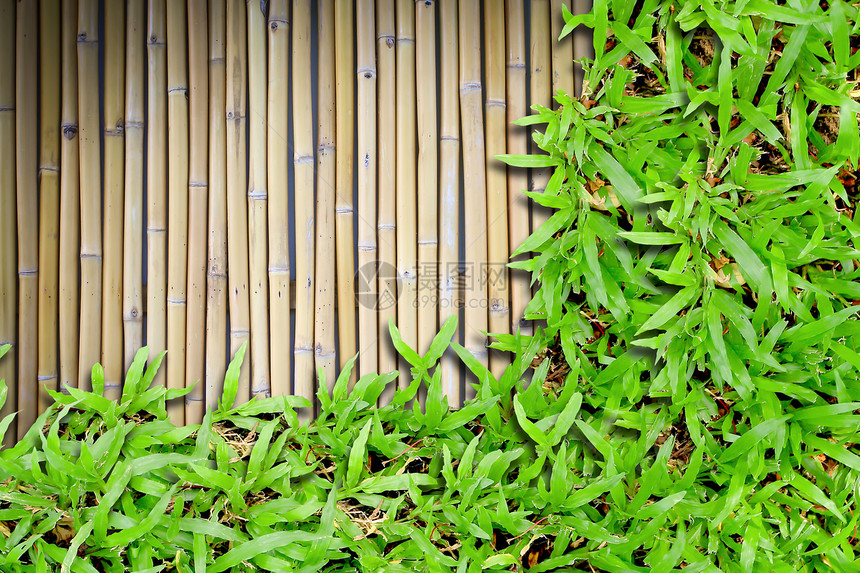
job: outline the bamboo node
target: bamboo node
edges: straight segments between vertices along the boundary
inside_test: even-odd
[[[38,269],[34,269],[32,270],[19,270],[18,273],[19,276],[37,276],[38,274]]]
[[[58,172],[61,170],[57,167],[49,166],[41,166],[39,169],[39,173],[46,172]]]
[[[314,159],[312,155],[294,155],[294,164],[314,163],[313,162]]]
[[[525,70],[527,66],[523,63],[510,63],[506,66],[508,70],[513,69],[515,70],[520,69]]]
[[[267,200],[267,190],[254,190],[247,192],[247,196],[249,200]]]
[[[337,354],[335,351],[325,352],[321,344],[316,346],[315,356],[318,358],[324,358],[333,357]]]
[[[158,42],[158,36],[155,34],[154,34],[150,36],[149,41],[150,44],[157,44]]]
[[[0,112],[7,111],[15,111],[15,107],[13,106],[0,106]]]
[[[377,36],[377,41],[385,41],[385,43],[388,48],[393,48],[395,44],[395,35],[389,35],[381,34]]]
[[[392,223],[393,224],[389,224],[385,223],[387,224],[379,224],[376,228],[380,231],[395,231],[396,229],[396,225]]]
[[[362,67],[357,70],[358,75],[363,75],[363,77],[369,79],[375,77],[376,73],[376,69],[372,67]]]
[[[507,103],[503,100],[493,99],[487,99],[486,101],[486,105],[489,106],[505,108]]]
[[[416,243],[419,245],[438,245],[438,241],[434,239],[423,239],[425,240],[420,240]]]
[[[124,120],[120,119],[121,120],[118,120],[115,127],[116,131],[120,133],[124,131],[125,123],[124,125]]]
[[[77,125],[69,124],[65,124],[62,126],[63,130],[63,135],[66,139],[70,140],[74,138],[77,134],[78,130]]]
[[[335,213],[341,215],[346,214],[350,215],[354,212],[352,207],[339,207],[335,209]]]
[[[442,141],[451,141],[458,142],[460,141],[459,137],[455,136],[448,135],[444,135],[440,137],[441,142]]]
[[[208,187],[208,183],[205,181],[198,181],[194,180],[196,181],[189,181],[189,187],[194,188],[204,188]]]
[[[479,82],[471,82],[463,84],[460,90],[460,94],[467,93],[473,91],[482,89],[482,84]]]
[[[368,252],[376,251],[376,245],[375,243],[371,244],[362,244],[360,243],[357,247],[359,251],[363,251]]]
[[[415,42],[414,38],[404,37],[401,37],[397,38],[397,43],[400,44],[404,43],[407,44],[415,44]]]

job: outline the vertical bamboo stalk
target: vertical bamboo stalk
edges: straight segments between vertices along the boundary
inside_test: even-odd
[[[530,38],[531,44],[530,107],[537,105],[549,108],[551,104],[551,95],[552,83],[551,68],[550,11],[549,0],[535,0],[531,1]],[[532,191],[543,192],[550,175],[547,168],[530,170],[530,186]],[[550,213],[548,209],[533,203],[532,208],[532,228],[536,230],[540,226],[548,219]],[[533,153],[538,152],[536,147],[532,142],[531,147]]]
[[[127,369],[131,364],[137,350],[143,346],[143,283],[142,271],[143,259],[143,197],[144,117],[145,96],[144,87],[145,47],[145,2],[141,0],[130,0],[127,5],[125,133],[125,194],[123,236],[123,303],[124,349],[123,369]]]
[[[187,281],[189,149],[188,112],[187,45],[186,0],[167,0],[167,50],[168,170],[168,247],[167,344],[168,350],[166,383],[168,388],[185,388],[186,313],[187,309],[186,291]],[[173,400],[167,405],[168,417],[175,425],[184,425],[185,413],[184,400]]]
[[[527,133],[526,128],[511,123],[526,115],[526,76],[525,23],[523,0],[506,0],[506,24],[507,58],[506,72],[507,152],[513,154],[527,154]],[[527,188],[528,182],[526,172],[521,169],[512,169],[507,176],[507,184],[509,220],[509,252],[513,253],[529,235],[529,211],[528,198],[521,192]],[[510,315],[512,332],[519,330],[523,333],[531,332],[528,323],[522,320],[525,308],[530,298],[529,283],[529,275],[526,271],[511,270],[511,311]]]
[[[573,57],[579,60],[583,58],[594,58],[593,45],[591,32],[585,26],[580,26],[571,34],[573,46]],[[574,75],[574,86],[576,97],[581,97],[583,90],[583,70],[582,65],[578,62],[573,63]],[[573,0],[573,8],[572,12],[576,15],[590,13],[592,8],[592,0]]]
[[[267,159],[266,142],[267,128],[266,24],[259,0],[247,0],[248,51],[249,85],[248,95],[249,157],[248,165],[249,171],[247,192],[248,210],[250,299],[251,323],[250,351],[251,361],[251,397],[260,394],[263,398],[270,392],[269,371],[268,284],[267,276],[268,258],[267,246],[268,238],[267,212],[268,202],[266,163]]]
[[[457,0],[440,0],[440,72],[441,126],[439,146],[440,169],[439,174],[440,195],[439,200],[439,321],[441,325],[449,316],[458,316],[459,286],[459,207],[460,173],[459,85],[458,14]],[[441,361],[443,390],[451,406],[459,407],[461,402],[459,360],[450,348],[444,354]],[[452,339],[459,341],[459,329]]]
[[[377,278],[379,339],[379,372],[390,372],[397,368],[397,356],[389,336],[389,321],[396,320],[396,294],[398,289],[396,272],[391,269],[396,269],[396,218],[395,195],[396,168],[395,77],[395,24],[393,0],[377,0],[376,20],[377,26],[377,87],[378,101],[377,110],[378,196],[377,235],[380,273]],[[390,403],[395,388],[389,386],[380,397],[379,404],[384,405]]]
[[[359,338],[360,344],[359,367],[361,376],[378,370],[378,320],[376,310],[377,275],[376,198],[377,161],[376,148],[376,80],[374,4],[372,0],[359,0],[357,7],[357,87],[358,177],[358,261],[360,282],[359,287]]]
[[[338,158],[336,165],[336,202],[335,206],[336,238],[338,327],[340,369],[356,352],[356,320],[354,282],[354,254],[353,221],[354,215],[353,192],[354,88],[354,8],[351,2],[335,2],[336,139]],[[356,378],[354,369],[349,384]]]
[[[38,414],[42,413],[53,401],[44,389],[57,390],[58,366],[57,348],[59,248],[59,153],[61,60],[60,55],[60,9],[59,0],[41,0],[39,10],[40,101],[39,216],[39,269],[38,334],[39,338],[38,377]]]
[[[79,387],[85,390],[91,390],[91,370],[94,364],[100,360],[101,345],[102,243],[101,231],[102,221],[99,115],[98,75],[99,69],[98,0],[79,0],[79,12],[77,42],[78,60],[80,141],[79,146],[80,176],[81,247],[80,254],[81,276],[80,338],[79,359]]]
[[[64,391],[66,385],[78,387],[78,365],[80,282],[80,212],[78,136],[77,27],[77,0],[62,0],[62,106],[61,113],[62,129],[60,166],[59,277],[59,330],[60,386]],[[0,324],[5,321],[0,316]]]
[[[18,317],[18,438],[22,437],[36,419],[38,395],[37,377],[38,363],[37,329],[39,272],[38,235],[38,107],[37,77],[38,65],[38,3],[31,0],[27,2],[19,2],[16,17],[16,160],[18,233],[18,290],[19,294]]]
[[[552,90],[553,96],[560,88],[571,97],[574,97],[573,39],[573,34],[568,35],[561,42],[558,39],[564,26],[563,5],[570,11],[571,7],[571,0],[551,0],[551,42],[552,64]],[[553,107],[557,109],[558,105],[553,97]]]
[[[231,355],[235,354],[242,344],[248,342],[250,335],[250,306],[248,284],[248,233],[246,167],[246,75],[247,51],[245,17],[245,6],[242,0],[227,0],[227,43],[226,88],[227,92],[226,111],[227,169],[227,246]],[[243,363],[240,372],[237,399],[238,403],[247,402],[250,396],[250,361],[246,359]]]
[[[103,112],[104,146],[104,185],[103,194],[104,216],[102,311],[102,351],[101,356],[105,379],[105,396],[111,399],[118,399],[121,393],[121,385],[123,358],[122,284],[123,269],[124,169],[125,137],[124,119],[125,109],[125,2],[107,2],[104,6],[105,29]]]
[[[221,394],[227,361],[226,343],[227,337],[227,221],[226,152],[226,120],[225,115],[226,91],[225,0],[212,0],[209,4],[209,181],[206,325],[206,363],[205,367],[206,389],[206,406],[215,409]]]
[[[416,156],[416,94],[414,12],[414,0],[396,0],[396,66],[397,70],[396,103],[396,203],[397,225],[396,231],[398,292],[397,325],[404,342],[414,349],[417,345],[417,269]],[[401,356],[399,370],[403,373],[409,372],[410,367]],[[407,383],[406,376],[400,376],[400,384]]]
[[[311,75],[311,5],[309,0],[294,0],[292,14],[292,49],[293,123],[294,145],[293,157],[294,167],[296,258],[296,302],[294,355],[295,365],[295,395],[309,397],[313,395],[314,325],[314,236],[314,171]]]
[[[150,360],[167,348],[167,213],[167,92],[165,0],[148,0],[147,47],[147,269],[146,339],[150,352]],[[165,369],[161,367],[154,380],[155,385],[165,384]]]
[[[290,246],[288,200],[288,109],[289,39],[288,0],[273,0],[269,7],[268,32],[269,52],[268,67],[268,104],[269,115],[267,135],[269,208],[269,260],[268,264],[269,298],[271,317],[271,347],[270,351],[271,371],[271,395],[286,395],[290,393],[291,364],[290,354]]]
[[[485,68],[486,90],[485,110],[486,120],[486,159],[488,264],[486,270],[489,301],[489,332],[505,334],[509,333],[510,323],[509,291],[507,262],[510,251],[508,245],[508,218],[506,166],[493,157],[506,152],[505,135],[506,124],[505,43],[505,11],[504,0],[486,0],[484,4],[485,14]],[[492,352],[490,356],[491,369],[496,376],[500,376],[509,362],[507,354]]]
[[[471,2],[461,2],[459,6],[460,82],[460,105],[462,129],[464,175],[464,211],[466,219],[465,232],[465,250],[467,273],[464,291],[465,317],[464,332],[465,347],[479,360],[486,365],[488,361],[486,338],[482,332],[487,330],[488,323],[487,302],[487,287],[485,276],[488,249],[486,232],[487,212],[487,194],[482,110],[480,4]],[[464,399],[471,400],[475,394],[473,388],[467,384]]]
[[[184,379],[185,385],[194,384],[193,390],[186,396],[185,412],[186,424],[200,424],[204,414],[205,341],[206,335],[205,303],[206,299],[208,179],[208,123],[209,119],[207,6],[205,0],[188,0],[188,13],[189,113],[188,227],[187,315],[186,360]]]
[[[416,80],[418,133],[417,202],[418,219],[417,224],[418,288],[417,335],[418,352],[422,354],[427,351],[437,330],[438,292],[438,270],[437,266],[438,234],[437,224],[439,195],[438,182],[438,139],[437,116],[436,25],[436,6],[434,2],[416,2]],[[421,388],[421,399],[425,392]]]
[[[315,261],[316,269],[314,281],[316,286],[314,331],[315,349],[315,366],[317,371],[322,370],[322,376],[329,390],[334,386],[336,372],[335,323],[335,262],[330,252],[335,239],[335,193],[336,173],[335,164],[336,154],[334,134],[335,125],[334,90],[335,65],[334,46],[334,0],[318,0],[318,76],[317,91],[318,113],[317,166],[316,247],[318,251]],[[306,388],[310,393],[313,389],[312,385]],[[298,376],[296,390],[298,395]]]
[[[0,203],[3,207],[0,211],[0,344],[11,344],[12,348],[0,362],[0,380],[6,380],[7,397],[0,414],[4,417],[17,410],[16,358],[18,353],[17,310],[18,279],[17,274],[17,219],[15,129],[16,117],[15,44],[16,0],[1,0],[0,5]],[[15,432],[7,432],[4,442],[7,448],[17,442]]]

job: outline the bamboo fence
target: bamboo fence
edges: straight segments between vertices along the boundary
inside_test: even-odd
[[[94,363],[103,364],[105,395],[116,399],[125,372],[141,345],[150,347],[150,359],[168,350],[165,367],[152,383],[193,390],[168,405],[173,423],[200,423],[206,407],[216,407],[228,359],[247,342],[237,401],[291,393],[312,399],[322,378],[330,389],[340,368],[358,352],[353,377],[411,367],[399,361],[388,334],[389,321],[397,325],[403,340],[423,355],[441,324],[452,315],[461,317],[455,338],[498,374],[508,357],[488,351],[486,334],[528,330],[522,315],[529,299],[529,276],[505,267],[509,255],[545,217],[520,192],[544,187],[547,173],[505,169],[495,155],[527,152],[528,130],[511,124],[534,104],[550,107],[554,90],[581,91],[582,76],[572,58],[589,56],[590,38],[579,30],[564,42],[554,41],[563,25],[562,4],[577,14],[589,8],[579,0],[355,0],[280,0],[263,3],[253,0],[0,0],[0,342],[14,345],[0,366],[9,389],[2,415],[17,410],[19,437],[49,403],[46,389],[91,388]],[[443,390],[453,406],[472,395],[460,363],[449,350],[442,358]],[[382,405],[391,399],[391,386],[380,397]]]

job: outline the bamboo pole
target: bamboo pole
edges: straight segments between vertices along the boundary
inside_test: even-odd
[[[77,24],[78,0],[63,0],[61,24],[62,30],[62,45],[61,68],[62,84],[61,105],[62,137],[60,143],[60,158],[59,283],[59,330],[60,388],[65,392],[65,385],[78,387],[78,358],[80,291],[80,209],[78,139]]]
[[[38,395],[37,377],[38,357],[37,334],[39,264],[38,241],[38,225],[39,221],[38,202],[38,107],[37,77],[38,63],[38,3],[32,0],[28,2],[19,2],[16,14],[16,162],[18,234],[18,322],[18,435],[20,439],[36,419]]]
[[[512,154],[527,154],[527,129],[511,123],[526,115],[526,64],[524,12],[523,0],[506,0],[506,28],[507,60],[506,71],[507,151]],[[509,240],[509,252],[513,253],[529,235],[529,209],[528,198],[521,192],[527,188],[528,182],[526,173],[523,169],[511,169],[507,176]],[[529,275],[526,271],[511,270],[511,311],[510,315],[512,332],[531,333],[530,324],[522,320],[525,308],[530,298]],[[517,258],[522,261],[524,255]]]
[[[207,407],[216,408],[221,394],[227,361],[226,341],[227,336],[227,221],[226,168],[226,93],[225,0],[211,0],[209,4],[209,171],[208,242],[206,321],[206,351],[205,368],[206,390],[205,394]]]
[[[338,152],[336,167],[336,199],[335,206],[338,325],[340,369],[356,352],[356,318],[355,314],[353,220],[354,216],[353,193],[354,85],[354,8],[351,2],[337,1],[335,5],[336,138],[336,144]],[[355,369],[350,378],[350,385],[355,381]]]
[[[118,399],[121,394],[121,384],[123,364],[122,279],[123,273],[124,171],[125,136],[124,120],[125,108],[125,2],[107,2],[104,6],[105,29],[103,112],[104,145],[103,236],[102,339],[102,351],[101,356],[105,379],[105,396],[111,399]]]
[[[185,0],[167,0],[167,52],[168,168],[168,243],[167,344],[168,348],[166,386],[177,389],[185,387],[187,286],[189,148],[188,115],[187,42],[187,16]],[[185,413],[184,400],[173,400],[167,405],[168,418],[176,425],[184,425]]]
[[[571,97],[575,97],[574,88],[573,45],[573,35],[570,34],[560,41],[558,39],[564,26],[563,9],[564,5],[570,12],[573,0],[551,0],[551,38],[553,108],[557,108],[558,104],[554,99],[555,93],[561,89]]]
[[[360,281],[358,318],[360,347],[359,358],[359,371],[361,376],[378,371],[378,320],[376,310],[377,275],[376,198],[377,163],[376,146],[376,79],[374,6],[372,0],[359,0],[357,7],[357,106],[358,158],[358,261]]]
[[[488,249],[485,231],[487,227],[487,194],[482,109],[480,7],[478,3],[461,2],[459,6],[459,32],[460,52],[459,56],[460,98],[463,150],[464,178],[464,211],[466,219],[465,232],[465,250],[467,273],[464,291],[465,316],[464,333],[465,347],[480,361],[486,365],[488,361],[486,338],[482,332],[487,330],[488,323],[487,302],[487,287],[485,276]],[[464,399],[471,400],[475,394],[473,388],[467,384]]]
[[[334,135],[335,124],[334,91],[335,60],[334,53],[334,0],[318,0],[318,76],[317,91],[318,113],[317,166],[316,247],[318,251],[315,261],[315,313],[314,328],[315,352],[314,361],[317,372],[321,369],[323,378],[329,390],[334,387],[336,372],[335,323],[335,263],[331,253],[331,247],[334,243],[335,193],[336,172],[335,167],[336,153]],[[306,392],[313,392],[313,386],[305,386]],[[312,394],[299,394],[312,399]],[[296,393],[298,393],[298,375],[296,381]]]
[[[397,224],[396,228],[398,295],[397,324],[404,342],[412,348],[417,347],[417,313],[416,308],[418,300],[417,282],[416,145],[416,94],[414,12],[414,2],[410,0],[396,0],[396,66],[397,70],[396,81],[396,204]],[[401,356],[399,371],[405,374],[411,369],[409,365]],[[401,384],[407,383],[405,375],[400,377]]]
[[[439,201],[439,324],[444,323],[449,317],[458,315],[459,291],[459,208],[460,170],[459,87],[458,83],[459,65],[457,0],[441,0],[439,5],[440,21],[440,77],[441,119],[439,147],[439,160],[440,164],[439,179],[440,194]],[[459,361],[452,349],[447,349],[441,360],[443,390],[451,407],[459,407],[461,403]],[[452,339],[460,341],[459,328]]]
[[[416,80],[418,133],[417,202],[418,219],[417,223],[418,289],[417,336],[418,351],[422,354],[427,352],[437,329],[438,297],[438,270],[437,266],[438,236],[437,224],[439,195],[438,182],[438,151],[437,106],[436,33],[435,27],[436,7],[435,2],[416,2]],[[419,395],[424,398],[423,386]]]
[[[6,380],[7,397],[0,414],[4,417],[16,411],[18,390],[17,385],[16,366],[18,333],[17,328],[17,280],[17,219],[15,129],[16,117],[15,44],[16,0],[1,0],[0,5],[0,203],[3,207],[0,211],[0,344],[11,344],[12,347],[0,362],[0,380]],[[6,432],[4,443],[8,449],[16,442],[15,432]]]
[[[397,356],[389,336],[389,321],[397,319],[396,295],[398,287],[396,279],[396,220],[395,195],[396,169],[395,76],[395,24],[393,0],[377,0],[376,20],[377,26],[377,91],[378,99],[377,112],[378,194],[377,235],[380,273],[377,279],[379,339],[379,372],[387,373],[397,369]],[[379,405],[389,404],[395,389],[389,385],[380,396]]]
[[[530,38],[531,44],[530,107],[537,105],[549,108],[551,104],[551,93],[552,85],[551,68],[550,11],[549,0],[535,0],[531,1]],[[530,186],[532,191],[543,192],[550,175],[548,168],[530,170]],[[549,209],[532,203],[532,228],[536,230],[540,226],[548,219],[550,214]],[[533,154],[539,151],[532,141],[531,148]]]
[[[234,355],[241,345],[247,342],[251,334],[251,314],[248,290],[248,189],[245,183],[246,172],[245,137],[245,108],[246,104],[245,79],[247,57],[245,31],[245,7],[241,0],[227,0],[227,258],[229,269],[227,280],[229,286],[230,316],[230,355]],[[248,402],[251,391],[251,370],[249,360],[245,360],[239,373],[239,392],[237,396],[238,403]]]
[[[248,238],[246,164],[246,64],[247,60],[246,43],[245,8],[242,0],[227,0],[226,22],[227,38],[226,88],[227,194],[227,244],[230,332],[230,354],[234,354],[250,338],[250,306],[248,284]],[[242,365],[239,378],[237,399],[238,403],[247,402],[250,396],[250,361],[246,359]]]
[[[80,140],[79,146],[80,176],[81,247],[80,254],[81,276],[80,338],[79,359],[79,387],[85,390],[91,390],[91,371],[94,364],[100,360],[101,347],[102,279],[102,213],[101,190],[98,77],[99,69],[98,0],[79,0],[78,32],[77,36]]]
[[[504,0],[486,0],[484,4],[485,14],[485,67],[486,89],[485,109],[486,121],[486,160],[488,263],[486,271],[489,301],[489,332],[505,334],[510,332],[510,318],[508,272],[507,264],[509,256],[506,166],[494,157],[506,152],[505,136],[506,124],[506,95],[505,72],[506,63],[505,40],[505,11]],[[509,361],[506,353],[492,352],[489,357],[492,372],[500,377]]]
[[[294,394],[306,397],[312,396],[314,389],[314,340],[314,270],[315,266],[314,247],[314,178],[313,127],[311,80],[311,5],[309,0],[294,0],[292,14],[292,49],[293,125],[294,143],[293,158],[294,166],[296,258],[296,304],[294,353],[295,381]]]
[[[165,0],[148,0],[147,45],[147,242],[147,275],[146,340],[151,360],[167,348],[167,185],[167,97]],[[165,368],[160,368],[154,379],[154,385],[165,385]]]
[[[41,0],[39,8],[40,106],[39,207],[39,269],[38,334],[39,338],[38,363],[38,414],[42,413],[53,401],[44,389],[56,390],[58,375],[58,322],[59,224],[59,152],[61,59],[60,54],[60,9],[59,0]]]
[[[204,414],[205,343],[206,333],[205,305],[206,297],[208,191],[208,106],[209,102],[208,85],[208,53],[207,10],[206,0],[189,0],[187,8],[188,21],[189,111],[188,230],[187,316],[186,359],[184,378],[185,385],[194,384],[192,391],[186,396],[185,407],[186,424],[200,424]]]
[[[123,235],[123,303],[124,346],[123,371],[130,367],[137,350],[143,346],[143,213],[144,108],[145,104],[144,80],[145,58],[145,0],[129,0],[127,5],[125,135],[125,193]]]
[[[267,91],[266,23],[259,0],[247,0],[249,89],[248,94],[249,158],[248,162],[249,172],[247,192],[248,212],[251,331],[250,344],[251,368],[251,397],[260,394],[264,398],[270,391],[269,373],[268,282],[267,278],[268,258],[267,246],[268,238],[268,227],[267,223],[268,199],[266,164],[267,153],[266,149]]]
[[[571,35],[573,37],[572,41],[573,57],[579,60],[583,58],[594,58],[593,45],[591,32],[583,26],[579,26]],[[578,62],[573,63],[574,75],[574,86],[576,97],[581,97],[583,90],[583,70],[582,65]],[[572,12],[577,15],[590,13],[592,8],[592,0],[573,0],[573,8]]]
[[[269,210],[269,257],[268,261],[269,299],[271,318],[271,395],[288,395],[290,391],[291,365],[290,352],[290,246],[288,196],[288,121],[289,37],[288,0],[274,0],[269,7],[268,34],[269,50],[268,69],[268,102],[269,118],[267,131]]]

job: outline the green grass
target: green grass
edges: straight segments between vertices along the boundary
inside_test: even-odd
[[[144,370],[146,350],[135,359],[119,404],[101,397],[101,368],[94,368],[92,393],[68,389],[15,447],[0,452],[0,565],[3,571],[197,571],[694,571],[858,571],[857,542],[860,484],[860,262],[858,212],[860,20],[857,3],[753,0],[687,2],[596,0],[589,16],[567,16],[565,34],[581,24],[594,29],[595,62],[585,61],[587,86],[582,101],[558,93],[559,111],[538,108],[520,124],[540,126],[534,139],[547,154],[503,157],[512,166],[554,168],[546,193],[529,195],[555,212],[519,249],[532,258],[511,265],[531,273],[539,289],[527,312],[547,325],[532,336],[500,335],[494,346],[514,353],[511,365],[498,380],[459,345],[450,344],[476,378],[477,399],[451,412],[442,397],[438,362],[456,326],[447,322],[424,357],[391,335],[413,371],[388,407],[372,406],[398,373],[365,376],[348,392],[349,367],[341,373],[332,395],[319,391],[320,416],[302,426],[295,410],[309,405],[296,397],[276,397],[234,407],[240,351],[228,372],[221,405],[198,426],[174,427],[166,421],[165,402],[186,392],[150,387],[160,356]],[[420,384],[427,388],[426,410],[413,404]]]

